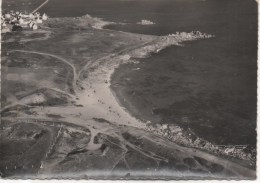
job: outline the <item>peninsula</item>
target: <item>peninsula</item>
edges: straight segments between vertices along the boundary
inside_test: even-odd
[[[164,36],[147,35],[101,29],[103,26],[113,23],[87,15],[82,17],[68,18],[51,18],[42,23],[41,29],[2,34],[2,62],[1,125],[1,153],[0,168],[1,176],[11,178],[102,178],[140,178],[144,177],[157,178],[161,176],[172,178],[193,178],[197,179],[202,177],[213,178],[251,178],[255,176],[253,155],[242,150],[224,148],[220,149],[202,139],[191,140],[180,127],[173,125],[154,125],[149,122],[143,121],[132,116],[125,108],[121,106],[110,87],[111,83],[110,78],[116,68],[125,63],[137,63],[136,58],[144,58],[165,48],[173,45],[180,46],[186,41],[195,41],[199,39],[213,39],[215,36],[195,31],[188,33],[182,32]]]

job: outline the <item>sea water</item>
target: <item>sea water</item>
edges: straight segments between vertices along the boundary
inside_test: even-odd
[[[124,88],[125,94],[135,91],[136,95],[126,96],[140,113],[146,114],[147,119],[160,119],[153,122],[160,123],[176,123],[193,133],[216,144],[249,144],[255,147],[256,139],[256,99],[257,65],[257,3],[253,0],[51,0],[41,11],[52,17],[73,17],[87,14],[110,21],[124,23],[120,24],[110,25],[104,28],[137,33],[159,35],[166,35],[171,33],[196,31],[215,35],[214,38],[184,43],[183,47],[173,46],[140,61],[139,65],[129,65],[123,69],[118,69],[116,74],[122,77],[114,77],[118,80],[130,79],[130,83]],[[144,19],[152,21],[154,25],[140,25],[136,23]],[[129,69],[126,73],[124,69]]]

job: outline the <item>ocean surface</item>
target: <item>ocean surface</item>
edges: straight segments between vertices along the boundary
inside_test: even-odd
[[[113,89],[120,92],[120,98],[124,98],[129,102],[125,105],[132,106],[132,114],[144,120],[149,120],[155,123],[176,123],[192,133],[216,144],[241,144],[256,146],[256,129],[257,75],[257,3],[253,0],[51,0],[41,11],[52,17],[73,17],[88,14],[95,17],[103,18],[109,21],[127,23],[122,25],[110,25],[105,28],[136,33],[159,35],[166,35],[178,31],[183,32],[198,31],[215,35],[215,38],[201,40],[184,43],[184,46],[173,46],[166,49],[145,59],[139,59],[140,64],[132,64],[122,65],[115,73],[113,77]],[[137,25],[136,23],[145,18],[155,23],[154,25]]]

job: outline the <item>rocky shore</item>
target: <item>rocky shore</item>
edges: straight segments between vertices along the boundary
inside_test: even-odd
[[[196,148],[207,151],[213,153],[225,156],[227,157],[236,158],[249,161],[251,166],[255,166],[254,163],[256,160],[256,151],[252,149],[250,150],[246,149],[246,147],[238,148],[234,146],[218,146],[211,143],[205,140],[195,136],[187,132],[186,132],[180,127],[176,125],[160,124],[153,125],[150,121],[146,122],[147,126],[147,130],[152,132],[156,134],[167,138],[172,141],[185,146],[188,147]]]

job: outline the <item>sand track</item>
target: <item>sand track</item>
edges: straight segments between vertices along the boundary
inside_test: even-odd
[[[35,54],[47,56],[55,58],[61,61],[71,67],[71,68],[73,72],[73,79],[72,84],[73,82],[73,87],[75,90],[76,86],[77,74],[75,66],[65,59],[59,56],[53,54],[40,52],[36,51],[20,50],[12,50],[9,52],[17,52],[26,53]]]

